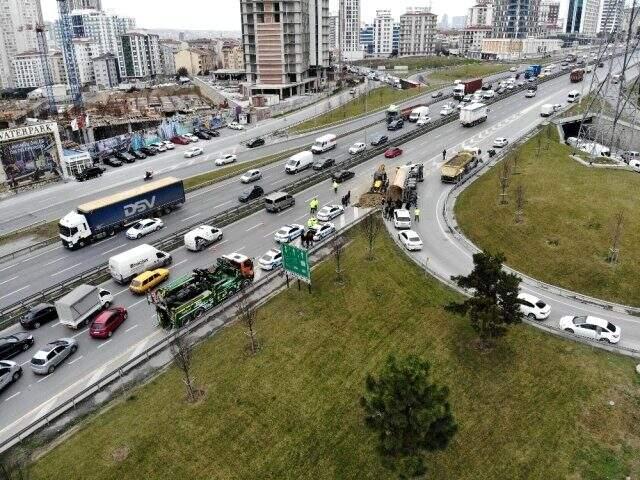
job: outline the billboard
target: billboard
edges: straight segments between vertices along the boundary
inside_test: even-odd
[[[0,131],[0,180],[9,187],[14,188],[61,175],[61,158],[62,152],[57,125],[53,122]]]

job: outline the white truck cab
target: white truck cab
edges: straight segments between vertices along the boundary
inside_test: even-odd
[[[59,236],[64,246],[71,249],[78,247],[82,247],[89,243],[92,233],[86,218],[85,216],[74,211],[72,211],[64,216],[59,222]]]

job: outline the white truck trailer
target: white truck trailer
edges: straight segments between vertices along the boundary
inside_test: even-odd
[[[460,109],[460,121],[463,127],[471,127],[481,123],[487,120],[488,113],[488,109],[486,105],[481,103],[472,103],[469,105],[465,106]]]

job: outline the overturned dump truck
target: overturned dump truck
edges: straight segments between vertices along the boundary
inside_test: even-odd
[[[194,269],[192,273],[179,278],[157,290],[152,294],[151,299],[155,305],[160,325],[164,328],[179,328],[190,321],[201,316],[252,283],[254,275],[253,264],[252,260],[241,254],[230,254],[218,259],[215,268],[205,269]]]
[[[448,161],[441,167],[441,181],[445,183],[458,183],[464,176],[468,172],[474,168],[478,163],[478,157],[473,153],[469,151],[461,151]]]
[[[394,180],[390,185],[387,191],[387,200],[391,202],[402,202],[408,208],[417,205],[417,184],[425,179],[423,175],[424,169],[423,164],[410,164],[397,167],[396,174]]]

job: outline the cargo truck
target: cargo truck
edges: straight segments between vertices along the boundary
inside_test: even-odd
[[[64,247],[71,249],[77,249],[105,237],[113,235],[138,219],[168,213],[182,205],[185,201],[185,193],[182,180],[172,177],[168,177],[142,186],[95,200],[78,206],[76,210],[69,213],[62,218],[59,223],[59,235]]]
[[[460,120],[461,124],[465,127],[471,127],[483,122],[486,121],[488,114],[488,109],[486,105],[481,103],[473,103],[460,108]]]
[[[252,283],[254,275],[253,263],[251,259],[238,253],[234,253],[219,258],[215,267],[208,269],[196,269],[190,274],[184,276],[158,289],[151,294],[151,300],[155,305],[159,323],[165,329],[178,328],[200,316],[221,303]]]
[[[578,68],[573,70],[572,70],[570,74],[570,79],[571,83],[577,83],[582,81],[584,77],[584,73],[585,73],[584,69]]]
[[[95,286],[83,284],[77,287],[63,297],[58,300],[54,304],[61,324],[74,329],[80,328],[87,324],[99,311],[110,306],[113,301],[113,295],[108,291]]]
[[[387,202],[396,202],[400,201],[407,209],[417,205],[417,193],[418,183],[424,181],[424,164],[410,164],[397,167],[395,176],[387,191]]]
[[[474,93],[478,90],[482,88],[482,78],[459,83],[454,87],[453,92],[453,97],[458,100],[462,100],[465,95]]]
[[[412,112],[417,109],[423,107],[429,109],[425,104],[418,104],[404,108],[391,104],[386,111],[386,119],[387,123],[389,123],[400,118],[402,118],[404,121],[409,120]]]
[[[472,151],[462,151],[445,163],[441,168],[441,181],[447,183],[458,183],[464,176],[468,172],[474,168],[478,163],[478,158]]]
[[[542,66],[540,65],[530,65],[525,71],[525,78],[528,79],[534,77],[538,77],[540,74],[542,70]]]

